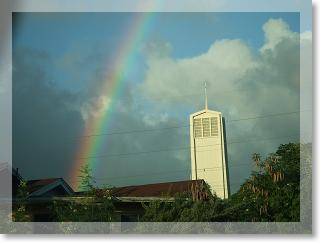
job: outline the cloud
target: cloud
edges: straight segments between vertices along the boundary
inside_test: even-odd
[[[72,165],[77,143],[76,138],[80,135],[84,125],[80,112],[74,108],[77,101],[77,96],[69,92],[60,89],[51,82],[52,78],[49,73],[47,68],[52,66],[51,58],[45,53],[29,49],[21,48],[13,51],[13,85],[12,89],[13,97],[13,130],[12,134],[13,142],[13,163],[14,167],[18,167],[23,177],[30,179],[53,177],[66,177]]]
[[[145,80],[141,87],[144,94],[148,95],[151,99],[164,97],[163,103],[170,96],[178,96],[182,94],[191,94],[191,92],[201,90],[201,86],[205,80],[210,84],[210,91],[216,91],[218,86],[225,90],[230,89],[230,85],[234,82],[255,64],[250,51],[246,44],[240,40],[221,40],[213,44],[206,53],[196,57],[177,60],[165,54],[169,52],[163,53],[164,47],[154,45],[155,50],[150,52],[153,54],[147,57],[147,62],[148,68]],[[189,99],[188,97],[185,101]]]
[[[109,106],[111,102],[111,98],[108,97],[103,95],[101,95],[99,96],[90,98],[88,101],[84,102],[83,103],[80,109],[81,111],[82,117],[84,121],[88,121],[89,118],[93,119],[97,119],[103,115],[106,110],[108,110]]]
[[[53,65],[54,69],[58,71],[57,73],[63,73],[63,79],[55,81],[59,86],[72,91],[77,91],[77,103],[74,104],[75,109],[79,109],[85,122],[91,119],[95,119],[104,114],[104,112],[109,106],[111,102],[111,96],[101,92],[103,88],[107,91],[111,88],[105,85],[111,78],[111,73],[113,73],[113,66],[109,64],[114,60],[107,60],[111,56],[111,46],[98,42],[95,43],[95,48],[83,41],[78,41],[69,49],[57,58],[54,59]]]
[[[166,113],[145,113],[142,117],[143,122],[147,125],[150,126],[155,126],[161,122],[167,122],[169,119],[169,115]]]
[[[227,133],[228,141],[251,141],[227,146],[231,167],[237,166],[238,170],[231,169],[231,175],[233,179],[247,177],[249,171],[238,168],[238,164],[249,162],[249,170],[251,166],[250,159],[252,153],[257,152],[265,154],[274,151],[279,144],[297,140],[300,129],[299,113],[288,114],[260,119],[248,120],[230,123],[229,120],[270,114],[294,112],[300,110],[300,81],[311,77],[300,77],[300,34],[292,31],[286,22],[281,19],[270,19],[263,26],[263,33],[265,41],[259,50],[253,50],[243,40],[235,39],[216,40],[206,52],[194,57],[178,59],[173,58],[169,52],[170,46],[166,49],[161,45],[149,45],[155,49],[151,51],[152,55],[147,55],[147,69],[145,78],[139,89],[148,98],[155,101],[155,110],[168,110],[168,112],[177,110],[179,106],[185,105],[188,111],[194,112],[203,108],[203,82],[208,81],[208,100],[210,109],[221,111],[228,121],[227,126]],[[302,45],[311,45],[310,33],[302,33],[301,38]]]
[[[229,122],[229,120],[268,114],[300,110],[299,87],[310,78],[310,62],[305,63],[305,72],[300,71],[300,46],[304,48],[304,57],[308,57],[312,42],[310,33],[299,34],[291,31],[287,24],[281,20],[271,19],[263,27],[265,42],[259,50],[254,50],[241,39],[226,39],[214,41],[207,51],[195,57],[176,59],[171,56],[173,48],[169,42],[149,42],[143,50],[146,60],[146,69],[144,80],[140,83],[125,81],[121,94],[117,101],[113,101],[113,109],[102,132],[146,130],[145,132],[117,134],[100,138],[102,142],[95,155],[134,153],[126,156],[96,158],[94,172],[99,184],[124,185],[183,180],[189,176],[190,161],[188,115],[203,108],[203,83],[207,80],[208,88],[209,108],[222,111],[227,120],[227,136],[229,142],[250,141],[249,143],[237,143],[228,145],[230,172],[234,191],[251,170],[250,155],[254,152],[266,153],[273,152],[280,143],[288,142],[294,138],[260,141],[260,139],[280,137],[299,133],[299,117],[295,114],[252,120]],[[101,88],[111,72],[104,57],[108,55],[108,50],[90,48],[79,56],[76,48],[55,63],[46,54],[28,50],[14,50],[14,85],[13,89],[14,115],[14,162],[29,178],[63,176],[67,175],[80,142],[73,140],[82,134],[85,123],[90,118],[99,116],[110,104],[110,98],[103,94]],[[68,72],[70,80],[82,89],[74,91],[60,89],[57,84],[62,83],[67,86],[65,81],[51,83],[51,69],[63,68]],[[84,64],[88,64],[86,76],[77,72],[84,69]],[[183,128],[173,129],[160,129],[179,125]],[[158,150],[162,152],[152,153],[135,153]],[[155,175],[156,172],[168,172],[163,175]],[[179,150],[162,151],[162,150],[183,148]],[[127,177],[144,174],[140,177]]]
[[[105,81],[106,73],[101,60],[95,60],[96,64],[95,72],[89,79],[85,79],[87,89],[75,92],[60,86],[61,81],[57,80],[53,84],[52,70],[57,68],[51,57],[45,52],[39,52],[33,49],[15,48],[13,62],[14,66],[13,83],[13,167],[18,167],[23,176],[29,179],[52,177],[63,177],[69,182],[68,176],[75,160],[75,155],[82,141],[88,139],[80,137],[89,118],[97,119],[110,104],[110,98],[103,94],[100,88]],[[182,136],[187,136],[184,131],[160,130],[143,133],[130,133],[102,136],[100,146],[94,155],[133,153],[127,156],[97,158],[93,170],[99,184],[121,185],[138,184],[185,179],[188,177],[187,168],[190,154],[173,151],[165,151],[160,153],[134,154],[138,152],[165,150],[175,147],[187,146],[188,137],[183,141]],[[152,112],[143,104],[137,101],[132,91],[134,85],[124,81],[123,96],[114,103],[115,108],[104,125],[101,133],[117,131],[147,130],[167,126],[172,123],[176,123],[167,112],[160,113],[156,111]],[[72,62],[71,71],[79,69],[78,64],[84,62],[80,59],[78,63]],[[171,171],[180,170],[175,174],[155,175],[154,173]],[[144,177],[127,177],[144,174]],[[83,59],[89,59],[86,54]]]
[[[274,49],[275,46],[282,41],[286,39],[288,39],[293,40],[298,38],[299,34],[291,31],[290,28],[286,22],[285,22],[281,19],[269,19],[263,26],[263,30],[265,34],[266,43],[265,43],[261,49],[261,51],[264,51],[268,49]]]

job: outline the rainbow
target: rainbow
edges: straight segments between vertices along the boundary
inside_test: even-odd
[[[155,12],[141,12],[139,13],[135,13],[135,19],[126,31],[123,37],[123,42],[119,44],[119,47],[113,60],[112,68],[112,72],[104,81],[100,90],[101,92],[101,96],[108,97],[110,102],[106,106],[100,113],[98,116],[92,116],[86,123],[81,142],[77,149],[74,159],[73,165],[69,175],[70,183],[74,190],[79,190],[80,185],[78,178],[82,167],[87,164],[93,169],[97,163],[95,158],[91,158],[98,150],[102,142],[102,137],[95,135],[101,133],[108,122],[111,114],[115,106],[115,102],[121,93],[127,71],[131,66],[135,60],[134,55],[138,48],[138,46],[147,34],[150,25],[152,21],[151,19]],[[95,136],[87,136],[89,135],[93,135]]]

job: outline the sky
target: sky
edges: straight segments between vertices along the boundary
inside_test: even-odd
[[[276,150],[279,144],[299,141],[300,125],[300,107],[300,85],[310,76],[310,72],[300,74],[300,46],[310,50],[312,44],[310,33],[300,31],[300,13],[267,12],[249,13],[202,13],[113,13],[14,13],[13,22],[13,164],[26,179],[62,177],[71,185],[76,186],[77,165],[89,161],[98,185],[119,186],[185,180],[189,178],[190,170],[189,114],[204,108],[203,83],[207,80],[209,109],[221,111],[227,122],[228,160],[231,188],[234,192],[254,168],[251,159],[252,153],[259,152],[264,157]],[[81,150],[86,144],[94,146],[92,150]],[[310,61],[304,67],[310,71]]]

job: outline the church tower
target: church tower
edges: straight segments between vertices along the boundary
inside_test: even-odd
[[[207,92],[205,83],[205,109],[190,115],[190,131],[191,153],[191,180],[202,179],[211,187],[211,191],[221,198],[224,199],[228,198],[229,194],[228,171],[226,156],[226,144],[224,119],[222,116],[221,112],[213,111],[208,109]]]

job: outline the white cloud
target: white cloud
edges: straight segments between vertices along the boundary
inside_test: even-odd
[[[261,49],[262,52],[268,49],[273,50],[276,45],[282,41],[286,39],[293,39],[298,38],[298,33],[292,32],[289,27],[288,24],[281,19],[270,19],[270,20],[266,22],[263,26],[263,30],[265,34],[266,43],[265,43]]]
[[[147,61],[148,67],[145,80],[141,88],[144,94],[151,98],[164,98],[163,102],[166,102],[167,97],[172,96],[179,96],[183,94],[190,94],[197,91],[201,91],[203,82],[206,81],[210,84],[209,88],[210,92],[218,92],[218,88],[225,90],[230,90],[232,85],[251,68],[256,64],[254,58],[246,44],[240,40],[222,40],[214,43],[207,52],[196,57],[176,60],[167,55],[161,55],[160,52],[165,49],[162,45],[157,51],[152,52],[153,54],[149,56]],[[189,100],[189,97],[180,97],[186,102]],[[158,52],[160,55],[153,55]]]
[[[169,49],[169,44],[163,45],[149,45],[155,48],[147,58],[147,63],[148,67],[144,81],[140,88],[144,95],[152,99],[156,99],[158,105],[164,104],[168,105],[169,97],[174,98],[176,102],[191,104],[197,102],[184,94],[191,94],[202,93],[202,86],[204,81],[207,81],[210,99],[216,106],[223,107],[232,112],[239,110],[234,106],[228,109],[227,104],[228,98],[236,104],[250,102],[249,94],[234,92],[236,90],[250,89],[254,92],[257,88],[256,95],[262,87],[269,86],[276,93],[287,94],[286,90],[298,88],[299,74],[298,68],[299,40],[299,34],[291,31],[288,25],[282,19],[271,19],[263,25],[263,29],[266,40],[262,47],[255,53],[241,40],[229,40],[227,39],[215,41],[206,52],[195,57],[180,59],[175,59],[170,56]],[[302,41],[309,41],[309,34],[303,34]],[[259,95],[264,95],[267,91]],[[245,103],[245,107],[250,106]]]
[[[266,40],[256,52],[242,40],[237,39],[231,40],[227,39],[215,41],[206,52],[194,57],[179,59],[172,58],[169,52],[170,48],[165,48],[161,45],[152,45],[156,50],[150,51],[159,55],[147,55],[147,69],[144,81],[140,86],[140,91],[153,102],[156,111],[174,111],[184,104],[192,110],[203,108],[203,82],[208,81],[209,108],[221,111],[228,120],[275,113],[291,112],[300,110],[300,99],[299,92],[300,80],[311,79],[308,64],[306,77],[300,76],[300,33],[293,32],[282,19],[271,19],[263,25],[263,34]],[[228,139],[253,138],[272,138],[299,134],[299,119],[298,114],[294,114],[265,119],[253,120],[237,123],[228,124],[227,133]],[[250,158],[250,153],[257,151],[272,152],[279,144],[295,140],[291,137],[284,139],[244,145],[242,150],[239,146],[230,147],[230,156],[233,162],[241,158]],[[301,45],[311,46],[310,33],[302,33],[301,38]],[[190,96],[190,94],[197,94],[201,96]]]
[[[85,121],[86,121],[90,118],[95,117],[99,117],[104,115],[110,104],[111,100],[109,97],[103,95],[101,96],[91,98],[88,102],[84,103],[81,107],[81,113],[84,120]]]
[[[142,119],[145,124],[152,127],[158,125],[158,124],[167,122],[169,119],[169,115],[166,113],[145,113],[144,115],[143,113]]]

